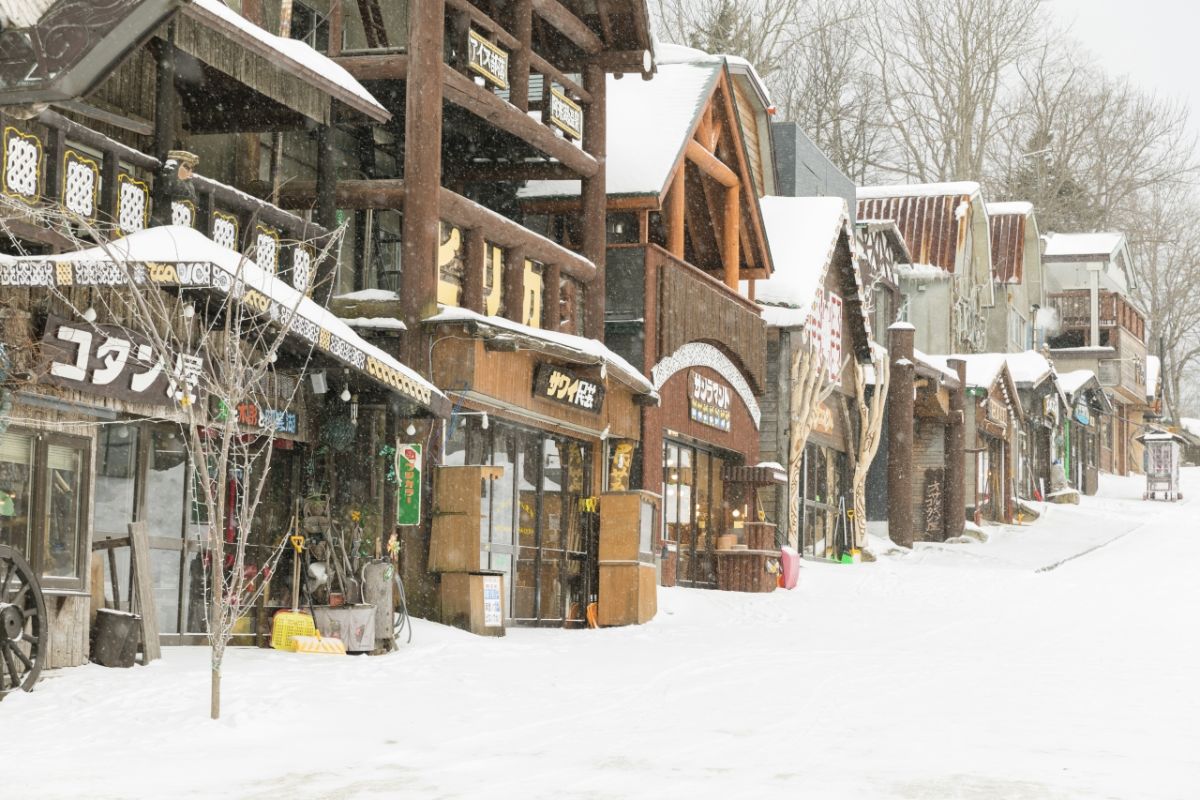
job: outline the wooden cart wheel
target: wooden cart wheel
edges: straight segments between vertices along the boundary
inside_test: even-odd
[[[9,546],[0,545],[0,698],[14,689],[32,690],[46,659],[48,639],[48,621],[43,594],[32,569],[22,556]]]

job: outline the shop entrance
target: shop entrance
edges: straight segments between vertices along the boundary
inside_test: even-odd
[[[741,507],[732,508],[723,479],[726,468],[742,464],[741,456],[681,441],[664,439],[663,514],[665,539],[678,543],[678,581],[680,585],[716,589],[717,580],[714,554],[718,537],[732,530],[735,514],[742,515]]]
[[[508,612],[513,623],[532,625],[583,625],[591,588],[595,557],[595,525],[583,509],[591,484],[591,447],[584,442],[495,421],[486,428],[481,417],[460,418],[448,437],[444,461],[445,465],[485,464],[503,468],[502,476],[483,485],[480,542],[480,568],[502,573],[509,590]]]

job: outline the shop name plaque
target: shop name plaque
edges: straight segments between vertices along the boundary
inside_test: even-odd
[[[577,375],[572,371],[555,365],[541,364],[536,368],[533,395],[593,413],[600,413],[605,391],[603,385]]]
[[[549,124],[563,132],[568,138],[577,140],[582,138],[583,113],[582,107],[576,103],[555,87],[550,89],[547,106]]]
[[[484,78],[486,82],[502,90],[508,88],[508,53],[489,41],[472,28],[468,34],[467,48],[469,69]]]
[[[707,377],[693,369],[689,373],[689,402],[690,418],[695,422],[727,432],[731,429],[732,388],[716,380]]]

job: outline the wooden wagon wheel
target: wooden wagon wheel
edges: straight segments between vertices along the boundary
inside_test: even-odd
[[[34,573],[27,561],[11,547],[0,545],[0,698],[14,689],[32,690],[46,659],[48,648],[48,622],[44,598]]]

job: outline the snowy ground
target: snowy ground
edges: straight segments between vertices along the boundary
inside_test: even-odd
[[[1101,494],[1077,507],[1052,507],[1036,525],[995,530],[988,543],[925,546],[866,565],[805,564],[799,589],[760,597],[681,589],[661,591],[659,617],[646,627],[595,631],[512,630],[505,639],[485,639],[419,622],[413,644],[387,658],[321,658],[239,649],[227,658],[223,720],[208,721],[207,652],[200,648],[169,648],[162,663],[121,671],[91,666],[57,672],[29,694],[0,702],[0,797],[9,798],[461,798],[727,798],[783,796],[822,798],[1194,798],[1200,796],[1199,580],[1200,552],[1200,470],[1187,470],[1182,504],[1142,502],[1140,479],[1102,479]]]

